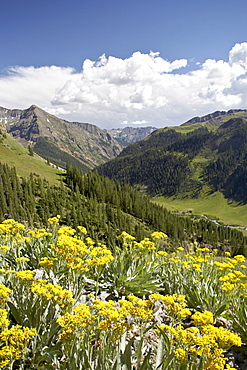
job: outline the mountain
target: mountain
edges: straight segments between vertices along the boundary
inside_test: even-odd
[[[123,148],[121,144],[105,131],[94,125],[87,123],[69,122],[58,118],[48,113],[34,105],[29,108],[24,110],[13,109],[13,110],[0,107],[0,124],[9,133],[24,146],[31,146],[34,152],[45,158],[49,158],[49,161],[58,166],[65,168],[67,162],[82,168],[85,171],[103,163],[119,154]]]
[[[133,143],[144,139],[155,130],[158,129],[153,127],[147,126],[149,127],[126,127],[122,129],[118,128],[119,129],[115,129],[107,130],[108,133],[118,141],[121,145],[126,146],[133,144]]]
[[[196,117],[179,126],[160,129],[153,132],[145,139],[129,146],[122,151],[118,157],[98,167],[98,172],[113,179],[143,188],[151,195],[199,197],[206,189],[210,192],[221,191],[229,199],[233,199],[239,202],[247,203],[247,110],[231,110],[227,112],[215,112],[203,117]]]

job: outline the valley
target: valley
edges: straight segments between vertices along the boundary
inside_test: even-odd
[[[213,130],[204,127],[168,129],[154,131],[144,139],[126,147],[112,160],[104,160],[105,165],[88,168],[81,164],[77,167],[79,157],[64,156],[66,146],[61,149],[53,139],[39,136],[33,141],[27,140],[23,143],[16,126],[14,130],[2,125],[0,133],[0,254],[2,266],[1,302],[5,316],[9,315],[10,332],[15,334],[17,327],[19,336],[25,339],[12,368],[17,370],[23,363],[27,369],[35,368],[46,369],[51,368],[81,370],[102,369],[102,358],[110,366],[103,370],[124,369],[127,362],[132,370],[138,362],[138,369],[178,369],[178,344],[164,327],[189,334],[193,340],[191,349],[200,348],[195,358],[189,356],[179,369],[206,369],[198,367],[198,358],[211,362],[214,369],[217,360],[225,369],[228,353],[234,352],[239,364],[243,363],[241,356],[246,352],[246,321],[245,316],[246,284],[247,231],[222,225],[246,225],[245,165],[247,160],[246,143],[246,118],[240,117],[232,118]],[[214,341],[205,357],[198,344],[206,335],[200,321],[208,320],[215,333],[231,339],[230,344],[218,348],[219,357],[210,358],[219,341]],[[193,338],[185,323],[192,321],[197,333]],[[222,318],[231,325],[230,330],[217,326]],[[105,144],[100,140],[95,152],[100,153]],[[150,349],[148,353],[142,351],[148,343]],[[159,325],[164,319],[169,325]],[[1,336],[8,329],[1,328]],[[208,337],[212,344],[212,335],[210,331]],[[24,345],[29,349],[25,357]],[[27,134],[32,137],[32,126]],[[136,329],[141,335],[137,340]],[[58,169],[61,162],[64,170]],[[168,359],[171,367],[167,367]]]
[[[209,219],[218,221],[220,223],[229,226],[234,226],[247,227],[247,205],[242,205],[235,202],[229,203],[229,201],[225,198],[221,192],[217,192],[197,199],[186,198],[162,197],[156,197],[152,199],[155,202],[162,205],[173,213],[182,214],[187,216],[192,215],[206,215]],[[246,230],[241,229],[245,236],[247,234]]]
[[[91,170],[83,165],[89,159],[84,145],[86,136],[79,145],[82,149],[79,157],[71,156],[66,148],[75,144],[72,133],[75,124],[79,133],[77,140],[85,135],[85,127],[89,137],[87,145],[94,141],[95,149],[90,152],[93,159],[97,161],[96,153],[104,152],[105,143],[104,138],[111,142],[110,134],[88,124],[67,123],[49,114],[37,107],[33,106],[24,111],[2,109],[0,148],[1,163],[8,165],[10,169],[4,169],[8,178],[14,166],[18,178],[22,181],[18,191],[20,196],[29,206],[28,210],[24,210],[21,201],[8,183],[3,179],[8,189],[3,188],[2,199],[2,214],[13,218],[26,217],[32,222],[33,216],[38,223],[46,224],[48,215],[61,214],[63,222],[74,225],[80,223],[85,223],[90,226],[92,237],[100,238],[104,235],[116,242],[116,229],[123,229],[139,238],[145,237],[149,230],[159,229],[169,234],[172,244],[191,239],[194,231],[203,237],[202,242],[223,245],[225,240],[244,249],[245,242],[240,235],[247,236],[247,231],[242,229],[227,232],[217,224],[246,227],[246,210],[245,181],[241,171],[245,171],[247,154],[246,145],[247,112],[243,110],[213,113],[204,117],[196,117],[179,126],[155,130],[150,127],[145,130],[130,128],[115,130],[114,136],[124,142],[139,139],[143,134],[145,138],[128,145],[111,159],[104,158],[104,163],[99,166],[95,163]],[[62,198],[60,206],[48,198],[57,199]],[[22,195],[23,189],[30,187],[29,194]],[[210,235],[212,227],[217,237]],[[95,134],[99,134],[100,140],[96,141]],[[96,170],[100,176],[90,174]],[[15,209],[16,202],[20,202],[19,208]],[[109,180],[104,180],[101,175],[109,177]],[[142,201],[145,210],[140,209]],[[89,176],[83,179],[87,171]],[[11,197],[16,199],[13,204]],[[42,207],[46,209],[45,214]],[[50,137],[45,136],[51,133]]]

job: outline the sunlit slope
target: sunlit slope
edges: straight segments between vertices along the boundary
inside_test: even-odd
[[[18,176],[27,177],[31,173],[35,173],[42,178],[46,178],[51,184],[58,182],[60,177],[63,172],[52,165],[48,165],[46,161],[34,153],[35,154],[31,155],[28,149],[23,146],[8,134],[0,134],[0,162],[5,163],[16,168]]]
[[[221,192],[216,192],[196,199],[186,198],[163,197],[159,197],[153,198],[153,201],[159,204],[163,205],[172,212],[180,214],[183,214],[187,216],[192,215],[204,215],[211,219],[216,220],[220,223],[231,226],[236,226],[247,227],[247,205],[241,205],[235,202],[230,202],[225,198]]]

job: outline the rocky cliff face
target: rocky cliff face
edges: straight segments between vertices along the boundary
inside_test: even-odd
[[[65,167],[67,161],[77,165],[81,164],[84,169],[91,169],[98,165],[103,163],[119,154],[123,148],[121,144],[105,131],[96,126],[87,123],[69,122],[58,118],[33,105],[29,108],[24,110],[11,110],[0,107],[0,124],[6,127],[6,131],[12,134],[15,139],[25,146],[31,145],[34,151],[43,157],[48,158],[56,164],[59,158],[59,165]]]
[[[1,107],[0,108],[0,127],[7,131],[10,123],[14,123],[18,121],[19,120],[22,113],[22,110],[14,109],[12,110]]]

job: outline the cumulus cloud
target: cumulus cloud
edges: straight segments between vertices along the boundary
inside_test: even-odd
[[[81,73],[69,67],[65,68],[53,66],[36,68],[32,67],[15,67],[8,70],[6,74],[0,76],[0,105],[9,108],[25,108],[33,104],[37,105],[55,115],[73,121],[89,122],[105,128],[117,127],[122,124],[136,124],[163,127],[169,125],[179,124],[196,115],[203,115],[216,110],[225,110],[233,108],[247,108],[247,43],[241,43],[233,46],[229,53],[229,61],[209,59],[199,65],[195,63],[197,69],[184,72],[182,68],[188,66],[188,61],[184,59],[175,60],[170,62],[162,58],[158,52],[152,52],[145,54],[138,51],[128,58],[124,59],[103,55],[96,61],[86,59],[83,63]]]

